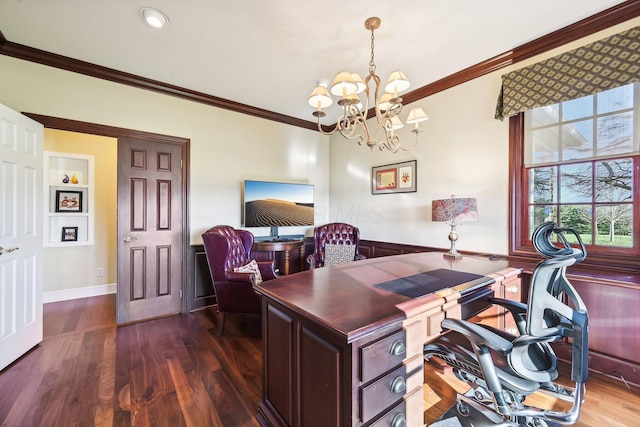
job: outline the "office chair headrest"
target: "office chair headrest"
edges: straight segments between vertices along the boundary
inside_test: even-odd
[[[573,228],[559,228],[555,222],[550,221],[542,224],[537,227],[532,236],[532,241],[536,251],[546,258],[557,259],[574,258],[576,262],[580,262],[586,258],[586,249],[580,236]],[[564,233],[570,233],[574,235],[579,245],[579,248],[573,248],[564,235]],[[553,237],[554,233],[557,237],[557,239],[562,245],[562,247],[557,246]]]

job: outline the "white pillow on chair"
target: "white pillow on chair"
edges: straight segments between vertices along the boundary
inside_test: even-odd
[[[354,261],[355,255],[355,245],[332,244],[325,244],[324,251],[324,266],[328,266],[341,264]]]

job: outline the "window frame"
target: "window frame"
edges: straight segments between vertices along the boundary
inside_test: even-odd
[[[534,249],[527,232],[529,219],[528,210],[529,190],[527,185],[529,177],[529,169],[525,168],[525,149],[524,144],[525,136],[525,118],[523,112],[509,119],[509,228],[509,256],[539,261],[539,256]],[[640,213],[638,207],[640,196],[640,172],[636,169],[634,184],[636,191],[634,195],[634,248],[617,248],[613,251],[611,246],[604,246],[588,245],[589,254],[583,263],[585,267],[605,267],[611,270],[627,271],[631,270],[635,271],[640,270]],[[638,163],[637,157],[635,163],[636,167]]]

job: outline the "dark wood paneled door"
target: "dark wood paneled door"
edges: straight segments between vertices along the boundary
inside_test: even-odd
[[[181,312],[182,283],[185,253],[182,244],[182,217],[184,199],[182,194],[183,182],[181,145],[150,139],[118,138],[118,259],[117,324],[132,322]]]

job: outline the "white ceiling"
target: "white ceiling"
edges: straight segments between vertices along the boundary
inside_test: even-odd
[[[622,0],[368,0],[231,0],[0,0],[0,30],[8,41],[126,72],[304,120],[315,121],[306,100],[318,80],[332,80],[337,71],[346,70],[367,76],[370,51],[370,32],[364,28],[364,21],[371,16],[381,17],[382,25],[375,33],[375,58],[377,73],[384,82],[392,70],[402,69],[412,83],[411,91],[618,4]],[[145,6],[155,7],[167,14],[171,22],[163,29],[154,29],[144,24],[139,9]]]

